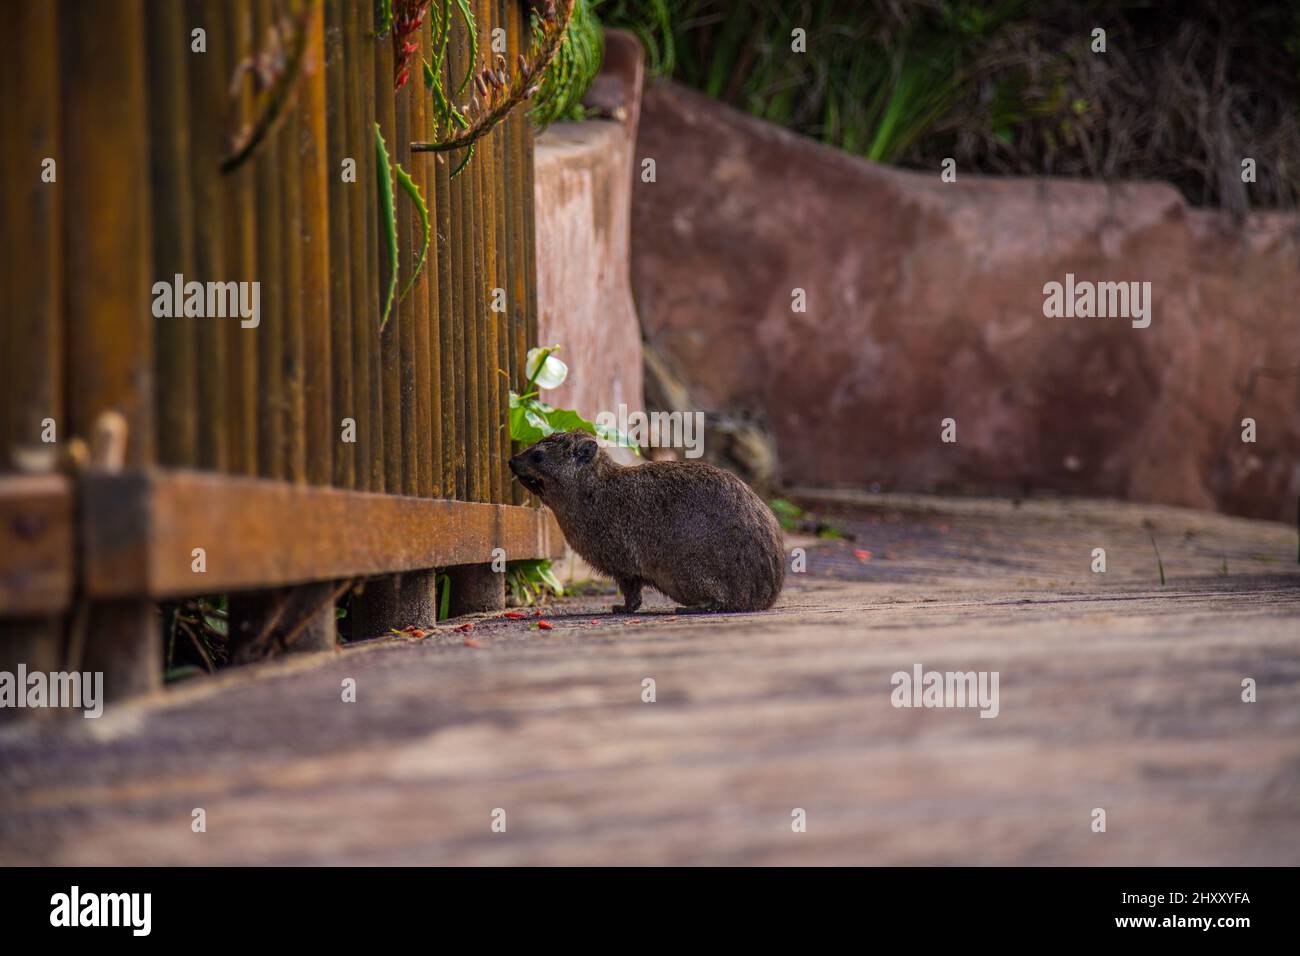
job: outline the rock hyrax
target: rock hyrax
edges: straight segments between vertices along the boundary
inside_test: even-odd
[[[613,608],[615,613],[633,613],[640,607],[642,586],[653,587],[690,610],[753,611],[770,608],[782,588],[785,570],[781,528],[770,509],[747,485],[730,473],[700,461],[662,461],[627,467],[615,463],[588,434],[574,432],[553,434],[512,458],[508,464],[523,486],[539,497],[554,513],[569,543],[592,567],[616,580],[626,603]]]

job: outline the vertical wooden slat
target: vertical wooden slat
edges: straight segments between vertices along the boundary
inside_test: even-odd
[[[414,299],[417,402],[417,437],[418,463],[416,492],[423,497],[432,497],[435,492],[436,479],[435,456],[438,452],[434,414],[435,374],[436,366],[431,341],[436,332],[436,265],[426,252],[426,258],[412,295]],[[428,56],[429,29],[425,28],[416,36],[421,48],[413,60],[411,74],[406,85],[409,108],[408,141],[404,144],[410,163],[409,172],[420,190],[430,214],[430,229],[436,215],[430,168],[433,159],[426,155],[409,153],[410,139],[423,139],[427,135],[426,106],[429,95],[424,87],[420,71],[420,59]],[[413,231],[415,241],[408,261],[417,262],[423,239],[423,228],[417,223]]]
[[[59,179],[68,220],[64,235],[66,274],[77,279],[65,285],[69,368],[72,432],[90,437],[96,417],[109,408],[123,413],[128,425],[127,462],[138,466],[154,460],[152,313],[148,181],[143,172],[148,169],[144,66],[144,21],[141,0],[124,0],[107,6],[69,3],[60,6],[63,136]]]
[[[457,362],[456,415],[457,453],[456,464],[458,498],[472,500],[477,487],[474,481],[476,461],[476,433],[473,426],[473,386],[476,376],[470,356],[473,322],[471,318],[472,288],[471,212],[469,206],[468,175],[464,171],[449,180],[452,200],[452,280],[455,285],[453,353]],[[464,71],[463,63],[467,57],[467,47],[462,30],[451,29],[447,52],[447,94],[460,106],[464,99],[455,95],[457,84]],[[448,155],[448,163],[454,171],[463,158],[461,150]]]
[[[478,204],[479,192],[477,176],[482,164],[481,150],[476,149],[475,154],[456,181],[461,184],[464,247],[463,307],[466,326],[464,360],[467,376],[465,393],[467,443],[467,497],[475,502],[483,500],[482,480],[484,475],[479,356],[482,327],[481,308],[483,303],[481,273],[482,256],[479,231],[481,220]],[[455,62],[455,74],[458,79],[472,68],[467,30],[459,30],[456,37],[457,55]],[[472,80],[462,94],[462,101],[469,102],[474,89]]]
[[[493,443],[492,380],[492,335],[490,237],[492,218],[490,198],[490,173],[492,161],[491,134],[481,138],[473,169],[476,256],[475,269],[476,309],[476,352],[474,357],[478,373],[476,396],[480,449],[479,470],[479,501],[490,501],[493,497]],[[476,72],[490,52],[490,37],[486,31],[486,5],[484,0],[475,0],[479,58],[472,66]]]
[[[485,439],[488,451],[486,481],[488,501],[500,501],[502,492],[500,407],[499,342],[498,326],[501,313],[496,310],[496,289],[501,288],[498,261],[497,211],[499,186],[499,153],[500,131],[499,125],[484,137],[486,147],[481,170],[484,258],[484,352],[482,361]],[[492,29],[495,25],[494,0],[478,0],[480,12],[482,63],[486,66],[493,62]]]
[[[264,478],[284,478],[287,473],[283,449],[286,405],[283,369],[283,351],[286,287],[284,267],[284,191],[281,184],[282,157],[289,154],[283,147],[287,123],[264,140],[252,161],[255,170],[257,210],[256,223],[257,270],[260,286],[261,317],[259,327],[254,331],[259,389],[257,413],[258,433],[258,471]],[[253,50],[260,51],[264,48],[272,21],[272,10],[268,4],[255,2],[251,5],[254,13]]]
[[[430,164],[434,176],[436,203],[434,249],[438,278],[438,363],[440,375],[441,397],[440,402],[441,424],[439,453],[443,478],[440,493],[443,497],[454,498],[458,496],[457,455],[460,445],[457,433],[457,403],[459,368],[455,346],[455,327],[454,308],[456,283],[453,278],[452,203],[449,175],[451,169],[448,158],[438,153]],[[441,79],[446,89],[448,71],[444,61],[441,73]]]
[[[152,269],[156,280],[172,283],[178,273],[187,281],[196,278],[193,255],[193,221],[189,127],[190,106],[187,100],[188,61],[191,57],[189,24],[182,7],[168,0],[148,0],[145,9],[149,28],[146,32],[150,154],[151,208],[153,227]],[[165,465],[193,465],[198,462],[197,419],[197,356],[198,320],[177,316],[154,318],[158,351],[155,400],[158,411],[158,460]]]
[[[529,122],[525,106],[510,114],[507,120],[507,133],[509,145],[508,182],[508,224],[510,285],[509,289],[511,328],[510,352],[511,358],[510,373],[514,388],[522,394],[525,382],[524,365],[527,342],[525,313],[528,281],[525,274],[524,241],[525,164],[527,160],[524,150],[524,126]],[[527,48],[529,23],[527,11],[510,0],[502,0],[509,17],[507,41],[507,58],[512,65],[521,51]],[[524,502],[525,490],[516,482],[512,482],[512,501],[518,505]]]
[[[410,197],[395,184],[394,198],[399,254],[397,298],[393,307],[393,317],[399,324],[393,336],[398,340],[400,379],[399,403],[401,448],[401,494],[412,495],[418,494],[419,448],[420,443],[417,358],[416,310],[417,296],[414,287],[403,296],[413,273],[419,229],[416,210]],[[412,168],[410,149],[412,83],[408,82],[401,91],[393,92],[393,77],[391,71],[385,88],[394,101],[394,132],[388,143],[394,170],[399,165],[410,174]],[[386,37],[381,40],[391,50],[390,39]]]
[[[367,346],[366,350],[369,360],[369,407],[371,491],[384,492],[386,487],[385,464],[385,432],[383,390],[383,362],[380,323],[385,271],[383,242],[378,208],[374,130],[379,114],[376,96],[375,49],[376,9],[375,4],[357,3],[363,12],[362,21],[363,27],[357,39],[360,57],[355,69],[360,77],[365,120],[363,149],[369,156],[369,173],[363,185],[365,200],[367,231],[366,253],[368,269],[367,288],[371,297],[369,305],[371,320],[366,324]]]
[[[525,347],[530,348],[538,345],[538,315],[536,249],[536,227],[534,211],[535,196],[533,127],[531,122],[525,120],[520,123],[522,138],[521,166],[523,174],[521,181],[523,197],[522,205],[524,216],[523,222],[524,256],[523,270],[526,290]],[[524,23],[528,22],[527,13],[523,13]],[[529,36],[525,30],[524,37]]]
[[[237,328],[232,325],[228,341],[228,388],[230,440],[230,470],[247,475],[258,474],[257,344],[261,328]],[[235,282],[258,282],[257,255],[257,175],[254,163],[246,163],[223,177],[227,208],[225,235],[227,271]],[[255,51],[251,0],[233,0],[225,6],[229,47],[225,75],[232,75],[236,64]],[[247,115],[251,109],[252,93],[249,83],[241,83],[233,103],[238,115]],[[266,300],[260,300],[260,316],[265,314]]]
[[[60,141],[61,102],[59,80],[58,4],[19,4],[0,37],[1,70],[19,82],[6,83],[4,135],[0,139],[0,198],[5,210],[0,227],[6,235],[0,308],[5,309],[0,329],[0,399],[5,407],[0,409],[0,471],[12,466],[14,446],[48,447],[42,441],[42,420],[53,418],[60,441],[73,435],[63,404],[62,350],[65,346],[61,255],[64,184],[75,169]],[[55,160],[55,182],[42,181],[43,163],[47,158]]]
[[[354,153],[350,139],[348,88],[351,78],[347,75],[344,35],[348,27],[343,0],[327,0],[325,11],[325,71],[328,150],[325,169],[328,185],[329,217],[331,395],[329,433],[334,443],[331,482],[338,487],[355,488],[356,442],[341,442],[343,419],[353,416],[352,261],[359,250],[352,250],[350,230],[350,192],[358,190],[360,184],[343,182],[343,160]]]
[[[442,385],[441,362],[441,326],[442,320],[438,232],[442,216],[438,191],[437,169],[440,164],[433,156],[421,155],[412,159],[419,167],[422,187],[429,209],[431,236],[426,260],[425,301],[427,320],[425,331],[427,342],[430,453],[429,457],[430,477],[429,495],[439,497],[444,495]],[[425,139],[431,136],[432,109],[428,91],[424,87],[417,72],[413,71],[412,83],[417,83],[417,97],[419,104],[414,122],[414,138]],[[428,28],[419,31],[422,61],[429,62],[432,56],[432,33]]]
[[[216,121],[192,123],[190,140],[194,211],[193,222],[193,275],[186,275],[186,281],[225,282],[234,277],[227,274],[225,262],[223,183],[218,164],[225,145],[223,123]],[[226,469],[228,456],[226,345],[232,327],[238,330],[238,318],[210,316],[177,320],[186,325],[197,326],[198,458],[190,463],[218,471]],[[189,58],[187,73],[190,117],[222,117],[226,106],[228,79],[223,70],[227,46],[225,33],[227,24],[220,3],[215,0],[189,0],[185,5],[186,32],[175,40],[185,44]],[[189,53],[188,31],[201,27],[206,32],[206,53]]]
[[[402,460],[401,375],[401,309],[394,300],[380,341],[383,430],[384,490],[391,494],[400,494],[403,490]],[[374,100],[382,133],[391,161],[397,157],[396,109],[393,93],[393,50],[387,34],[374,43]],[[390,280],[391,270],[397,268],[397,264],[386,261],[388,253],[381,237],[379,241],[381,261],[380,307],[382,311]],[[395,207],[402,203],[401,197],[394,196]],[[399,228],[399,253],[403,245]],[[399,227],[404,218],[397,216]]]
[[[326,71],[323,6],[316,4],[308,21],[309,39],[306,49],[306,67],[298,89],[298,173],[302,188],[302,277],[300,290],[303,347],[302,360],[306,481],[322,486],[331,482],[333,454],[340,432],[332,422],[331,297],[329,242],[329,189],[327,184]]]
[[[43,420],[53,418],[59,440],[71,437],[70,423],[64,413],[62,351],[65,346],[61,262],[62,181],[69,171],[60,144],[58,4],[19,4],[0,35],[0,88],[12,94],[0,99],[0,205],[5,211],[0,218],[0,398],[0,473],[14,466],[15,447],[59,448],[42,443]],[[20,662],[32,670],[62,670],[61,620],[52,617],[0,619],[0,670],[13,672]],[[55,160],[55,182],[42,181],[44,160]]]
[[[301,177],[303,94],[309,80],[304,76],[299,78],[297,94],[286,112],[279,136],[281,147],[279,181],[282,192],[282,292],[281,299],[282,319],[280,327],[282,352],[281,371],[283,384],[281,413],[284,421],[280,454],[284,458],[286,479],[299,483],[306,482],[306,412],[305,391],[304,184]]]
[[[365,80],[372,75],[369,64],[369,10],[362,4],[348,2],[343,9],[345,18],[343,37],[346,72],[344,81],[347,117],[340,157],[351,157],[356,163],[356,183],[344,184],[348,212],[347,259],[351,289],[350,327],[352,348],[352,387],[350,405],[344,414],[356,423],[353,487],[362,490],[370,489],[375,430],[370,413],[370,338],[377,321],[370,280],[370,264],[373,260],[373,246],[368,229],[372,212],[367,202],[374,184],[373,131],[367,120]]]
[[[491,298],[492,292],[489,239],[491,217],[490,200],[491,134],[480,139],[471,169],[466,171],[471,175],[474,194],[475,238],[475,292],[476,350],[474,358],[478,376],[474,400],[478,414],[478,425],[481,454],[478,467],[480,486],[477,500],[488,501],[492,499],[492,417],[490,409],[489,352],[491,344]],[[473,0],[478,41],[478,59],[472,66],[476,74],[490,53],[490,43],[483,0]],[[468,93],[477,92],[472,85]]]
[[[495,225],[493,246],[496,254],[496,286],[502,289],[505,297],[503,311],[492,316],[496,339],[495,361],[492,375],[496,413],[494,424],[497,460],[496,465],[497,486],[494,501],[505,503],[511,501],[511,475],[507,466],[511,446],[508,423],[508,394],[511,382],[509,377],[510,325],[510,285],[508,277],[507,188],[506,153],[508,149],[508,133],[503,124],[494,131],[494,181],[493,188]],[[493,25],[508,33],[509,25],[504,18],[504,3],[500,0],[487,0],[491,7]]]

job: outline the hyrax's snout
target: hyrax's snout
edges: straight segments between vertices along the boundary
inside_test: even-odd
[[[530,492],[534,494],[541,494],[543,482],[536,469],[540,463],[542,456],[540,452],[530,449],[513,456],[508,462],[510,469],[522,485]]]

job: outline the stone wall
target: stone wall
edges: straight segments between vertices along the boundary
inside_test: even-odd
[[[656,160],[656,182],[634,184],[632,282],[647,340],[677,364],[706,410],[739,410],[765,418],[774,434],[783,477],[788,483],[1010,494],[1045,491],[1118,497],[1292,520],[1300,490],[1300,217],[1261,212],[1235,222],[1225,213],[1189,208],[1172,186],[1160,183],[1098,184],[1047,178],[1007,179],[957,173],[957,181],[876,165],[788,133],[672,84],[647,86],[636,153]],[[1137,329],[1124,318],[1045,318],[1043,285],[1069,273],[1078,280],[1151,282],[1153,305],[1151,326]],[[1257,421],[1257,443],[1240,440],[1245,416]],[[955,419],[957,442],[941,442],[941,420]],[[791,309],[796,287],[806,292],[806,313]]]
[[[628,264],[632,168],[642,76],[642,51],[634,38],[619,31],[607,31],[605,67],[591,98],[601,103],[605,117],[578,123],[556,123],[538,136],[534,155],[540,344],[562,346],[559,356],[571,366],[566,384],[544,396],[552,405],[575,408],[589,419],[624,402],[630,410],[643,410],[641,332],[631,294]]]

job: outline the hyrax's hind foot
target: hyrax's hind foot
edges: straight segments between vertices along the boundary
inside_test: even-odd
[[[615,614],[633,614],[642,606],[641,584],[640,580],[619,580],[619,588],[624,597],[625,604],[612,606],[611,611]]]
[[[674,613],[681,614],[697,614],[721,612],[727,610],[721,602],[709,602],[704,604],[687,606],[679,606],[674,609]]]

